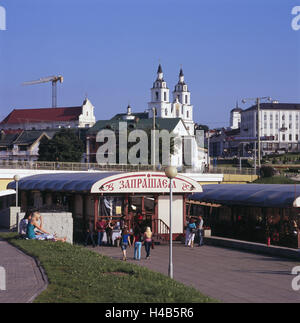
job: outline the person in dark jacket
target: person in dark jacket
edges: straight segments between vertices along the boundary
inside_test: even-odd
[[[93,221],[89,221],[87,225],[86,226],[86,234],[85,241],[84,245],[87,246],[89,242],[90,239],[94,248],[96,246],[94,238],[94,226]]]

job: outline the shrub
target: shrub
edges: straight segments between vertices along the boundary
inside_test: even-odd
[[[273,167],[269,166],[263,166],[262,168],[261,166],[260,174],[263,178],[267,177],[271,177],[275,175],[275,171]]]

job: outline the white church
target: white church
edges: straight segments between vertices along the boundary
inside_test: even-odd
[[[193,108],[191,104],[190,93],[186,84],[185,84],[183,71],[182,68],[180,70],[178,83],[177,83],[173,92],[173,103],[169,103],[169,90],[166,83],[163,78],[163,73],[161,65],[159,64],[156,81],[153,84],[151,91],[151,102],[148,103],[148,107],[150,112],[149,117],[152,118],[153,116],[153,108],[156,108],[157,112],[157,116],[163,118],[181,118],[183,121],[186,128],[190,135],[194,135]]]
[[[161,64],[159,64],[156,81],[155,80],[151,89],[151,102],[148,103],[148,118],[153,118],[153,112],[156,111],[156,117],[164,119],[178,119],[179,121],[175,128],[171,131],[183,139],[184,144],[172,155],[171,160],[172,165],[179,167],[183,165],[187,160],[184,156],[187,152],[191,159],[188,163],[192,168],[203,169],[207,162],[207,154],[204,148],[204,140],[196,142],[195,129],[195,124],[193,120],[193,105],[191,105],[191,95],[185,82],[182,67],[180,70],[178,83],[175,86],[172,96],[173,102],[170,102],[170,91],[165,80],[164,79]]]
[[[173,92],[173,102],[170,102],[170,91],[164,79],[161,65],[159,65],[156,78],[151,89],[151,102],[148,103],[148,108],[143,112],[134,113],[129,105],[127,108],[127,113],[116,114],[111,120],[99,120],[88,132],[88,143],[94,141],[98,132],[103,129],[113,129],[117,128],[120,121],[126,121],[128,128],[132,129],[149,130],[153,130],[153,117],[155,117],[155,130],[161,131],[166,130],[174,137],[178,139],[175,144],[175,148],[168,160],[171,164],[180,168],[184,166],[189,169],[196,169],[200,173],[207,163],[207,153],[204,147],[204,138],[200,138],[200,140],[196,140],[195,128],[195,124],[193,120],[193,107],[191,104],[191,95],[184,80],[183,70],[180,68],[179,79]],[[95,161],[96,150],[92,151],[88,149],[87,154],[88,160]],[[159,161],[156,160],[155,164],[159,166]],[[156,159],[158,158],[156,153]]]

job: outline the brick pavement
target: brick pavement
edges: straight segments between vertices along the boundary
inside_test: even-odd
[[[292,290],[291,283],[294,276],[290,275],[293,267],[299,265],[299,262],[235,250],[211,246],[196,247],[193,249],[188,248],[181,244],[175,242],[173,251],[174,275],[175,279],[187,285],[191,285],[206,295],[214,298],[223,302],[247,303],[262,302],[280,303],[285,302],[300,302],[300,291],[296,292]],[[140,265],[145,266],[152,270],[160,272],[167,275],[168,271],[169,249],[167,245],[160,245],[151,250],[151,260],[144,260],[145,253],[142,249],[142,261],[137,261],[133,260],[133,247],[128,250],[128,261]],[[93,250],[116,259],[121,259],[121,252],[120,248],[110,247],[98,247]]]
[[[47,282],[44,276],[40,270],[34,259],[26,255],[19,250],[8,243],[0,239],[0,266],[4,267],[6,271],[6,291],[0,290],[0,303],[28,303],[33,301],[35,297],[45,289],[47,285]]]

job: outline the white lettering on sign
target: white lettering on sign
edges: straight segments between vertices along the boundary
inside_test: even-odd
[[[154,173],[131,173],[130,175],[124,176],[124,174],[120,175],[113,176],[105,180],[101,180],[92,187],[91,193],[141,193],[168,193],[170,190],[170,181],[164,173],[152,172]],[[198,183],[183,176],[179,175],[174,179],[172,181],[172,189],[174,193],[188,193],[194,191],[198,192],[202,192],[202,188]]]

